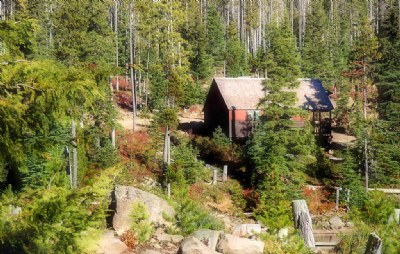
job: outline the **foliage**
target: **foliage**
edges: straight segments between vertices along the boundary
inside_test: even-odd
[[[289,236],[284,239],[279,239],[276,234],[270,234],[266,233],[261,235],[261,239],[265,242],[264,252],[266,254],[298,254],[296,253],[306,254],[313,253],[305,245],[303,240],[297,232],[289,232]]]
[[[400,245],[397,240],[400,234],[400,228],[392,225],[370,226],[362,223],[358,225],[357,230],[353,231],[350,235],[346,235],[340,243],[339,242],[338,248],[339,252],[345,254],[360,254],[365,253],[365,249],[367,244],[368,238],[370,233],[374,232],[382,239],[383,243],[382,253],[394,254],[398,253],[400,249]]]
[[[79,252],[79,248],[78,241],[87,242],[93,235],[85,237],[83,233],[88,230],[95,229],[105,229],[105,224],[106,212],[108,205],[108,194],[111,188],[112,179],[109,175],[115,174],[115,168],[110,168],[102,173],[91,186],[87,186],[76,191],[63,186],[58,186],[51,184],[43,188],[31,189],[26,189],[18,195],[14,194],[10,191],[3,193],[0,203],[1,210],[0,227],[0,252],[5,253],[75,253]],[[14,214],[10,216],[10,206],[17,207],[21,207],[22,212],[18,214]]]
[[[189,144],[183,142],[178,145],[172,147],[172,156],[174,159],[170,166],[168,170],[167,177],[168,181],[174,184],[180,185],[191,184],[195,183],[200,180],[204,179],[207,174],[207,170],[203,164],[197,160],[198,151]]]
[[[363,207],[362,212],[363,219],[366,223],[379,225],[386,224],[390,215],[393,213],[395,207],[392,201],[388,199],[385,193],[378,191],[369,191]]]
[[[183,198],[175,207],[176,214],[174,219],[177,226],[182,234],[186,236],[190,234],[198,229],[206,229],[219,230],[223,228],[222,224],[216,220],[213,216],[209,214],[209,212],[202,209],[196,204],[188,198]]]
[[[198,137],[194,140],[195,146],[199,148],[200,152],[200,156],[207,161],[215,162],[238,161],[240,158],[241,151],[239,145],[235,144],[229,140],[230,139],[226,136],[221,127],[218,126],[213,133],[212,138],[204,137]]]
[[[178,125],[178,118],[177,109],[175,108],[164,108],[159,111],[159,112],[155,114],[153,123],[157,126],[163,127],[167,126],[171,129],[176,129]]]
[[[361,208],[364,204],[366,196],[365,191],[361,177],[357,172],[358,167],[356,165],[354,158],[348,149],[344,154],[344,161],[341,165],[341,179],[337,182],[338,186],[343,187],[343,193],[346,193],[347,190],[350,190],[350,202],[349,205],[351,210],[352,207]]]
[[[131,229],[138,241],[138,243],[143,243],[150,239],[153,233],[154,229],[150,222],[147,220],[149,216],[148,213],[146,206],[142,203],[141,202],[137,202],[132,205],[132,211],[130,215],[130,216],[132,220]]]

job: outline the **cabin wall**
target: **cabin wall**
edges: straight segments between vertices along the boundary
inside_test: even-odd
[[[212,134],[217,127],[220,126],[226,135],[229,136],[229,112],[223,99],[220,93],[215,84],[213,83],[207,96],[203,111],[204,111],[204,118],[206,130],[206,134]]]
[[[249,137],[251,134],[253,130],[254,126],[255,123],[253,113],[254,115],[254,110],[248,110],[241,109],[237,110],[232,110],[232,117],[231,121],[233,122],[232,127],[232,133],[234,138],[242,138]]]

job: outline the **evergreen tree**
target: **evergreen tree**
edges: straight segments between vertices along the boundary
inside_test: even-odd
[[[214,59],[214,63],[218,66],[222,66],[224,58],[224,43],[225,45],[224,36],[224,29],[221,18],[215,6],[213,6],[208,8],[207,13],[206,23],[207,39],[206,43],[207,49],[207,53],[211,55]]]
[[[276,24],[271,26],[269,29],[270,46],[267,50],[266,58],[267,76],[275,86],[280,87],[287,87],[295,85],[295,80],[301,76],[300,63],[300,56],[298,51],[296,45],[295,39],[291,33],[287,22],[285,22],[279,26]]]
[[[306,25],[307,33],[304,39],[304,45],[302,49],[302,71],[306,77],[313,78],[319,78],[324,82],[333,80],[333,68],[328,47],[327,22],[327,18],[323,6],[323,0],[315,0],[310,4],[311,11],[307,18]]]
[[[400,86],[398,82],[400,79],[400,32],[398,26],[399,15],[397,3],[394,2],[389,5],[380,31],[380,35],[382,58],[377,65],[377,76],[376,76],[378,91],[378,109],[379,117],[378,122],[374,125],[372,149],[375,162],[373,168],[376,173],[373,178],[377,183],[398,186],[400,183],[400,118]]]
[[[234,77],[243,76],[248,73],[247,67],[247,63],[246,52],[244,47],[240,41],[240,39],[235,27],[233,25],[229,25],[227,32],[227,37],[225,58],[226,62],[226,77]]]

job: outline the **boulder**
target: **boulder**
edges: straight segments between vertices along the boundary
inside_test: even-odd
[[[337,216],[332,217],[329,221],[330,225],[332,229],[340,229],[344,227],[345,225],[343,221]]]
[[[226,254],[262,254],[264,250],[264,243],[261,241],[248,239],[246,238],[241,238],[233,235],[227,234],[221,234],[221,236],[217,246],[217,251]]]
[[[216,247],[221,234],[223,233],[222,231],[218,231],[206,229],[201,229],[192,233],[191,236],[195,237],[212,250],[216,250]]]
[[[184,238],[183,236],[179,235],[162,234],[156,236],[157,240],[161,242],[167,242],[180,243]]]
[[[121,240],[114,236],[114,232],[112,231],[106,231],[103,235],[99,243],[99,247],[97,251],[96,250],[96,254],[123,254],[130,253],[128,248],[126,244],[121,241]]]
[[[178,251],[178,254],[216,254],[218,253],[214,251],[207,247],[206,245],[196,238],[192,236],[189,236],[189,237],[183,240]]]
[[[164,225],[170,224],[163,219],[163,212],[169,216],[173,217],[175,213],[172,207],[164,200],[160,198],[155,195],[138,189],[130,186],[115,186],[115,192],[116,210],[113,219],[113,227],[116,231],[123,232],[129,229],[131,224],[131,220],[130,215],[132,212],[132,205],[136,202],[140,202],[144,204],[147,208],[147,212],[149,216],[148,220],[154,223]]]
[[[259,224],[240,224],[235,226],[233,231],[232,234],[233,235],[241,237],[244,237],[251,236],[255,234],[260,234],[261,232],[261,225]]]

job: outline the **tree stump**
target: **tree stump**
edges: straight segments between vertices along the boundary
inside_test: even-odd
[[[371,233],[369,236],[366,249],[365,254],[382,254],[382,241],[375,233]]]
[[[215,184],[213,185],[217,184],[217,175],[218,171],[219,170],[215,169],[213,171],[213,179],[212,184]]]
[[[222,182],[226,182],[227,181],[227,177],[228,167],[227,165],[224,165],[223,169]]]
[[[302,237],[307,247],[315,247],[315,242],[313,234],[312,226],[312,222],[307,205],[305,200],[295,200],[293,201],[292,202],[292,208],[294,223],[294,227],[299,229]]]

